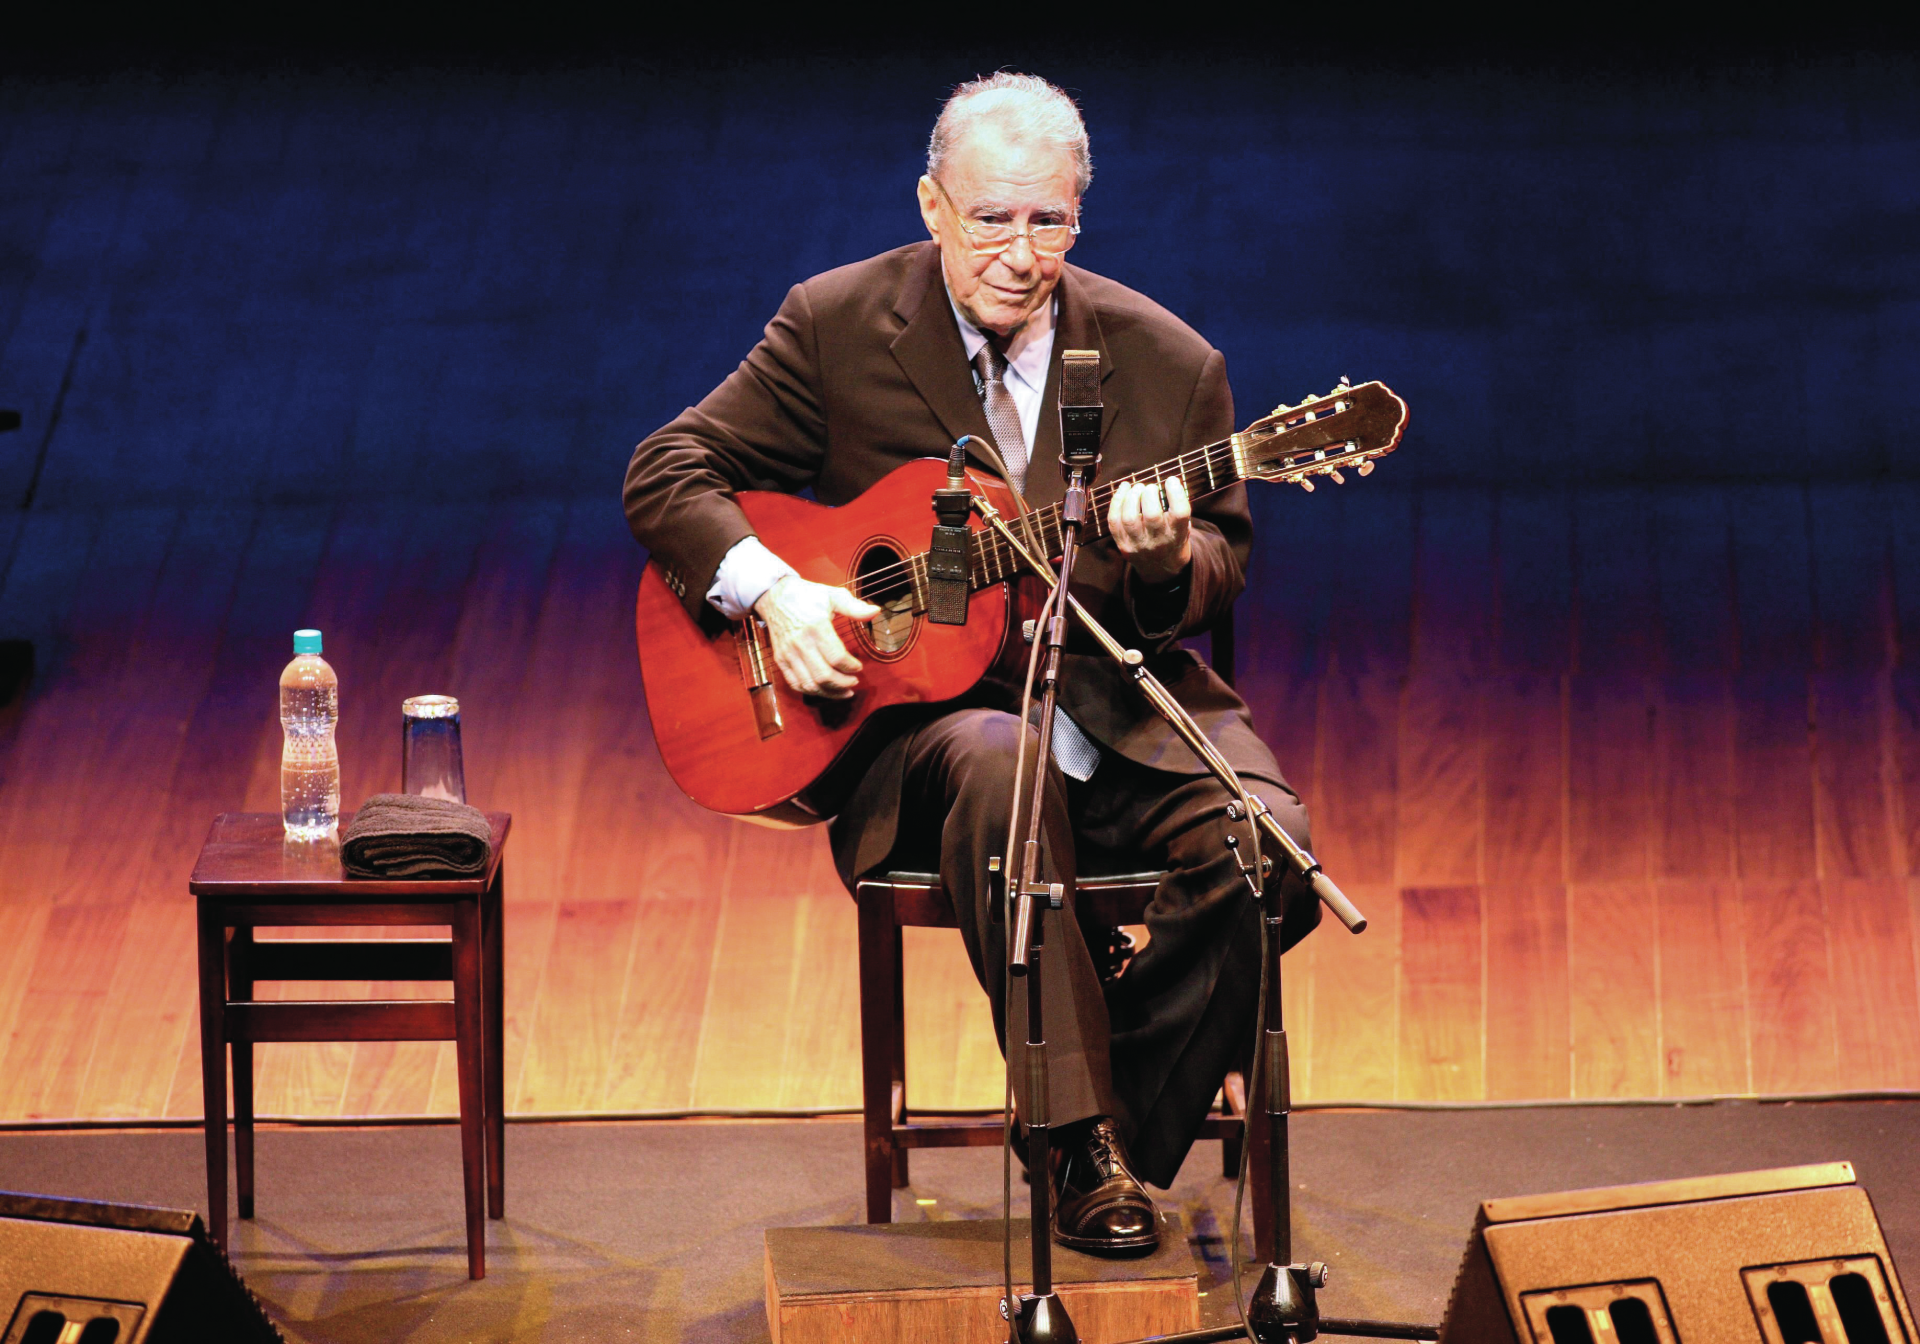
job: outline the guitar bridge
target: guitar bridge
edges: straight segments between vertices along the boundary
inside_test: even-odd
[[[780,712],[777,693],[771,674],[772,659],[764,620],[750,613],[734,630],[737,656],[743,680],[752,702],[759,736],[763,741],[783,732],[784,726]]]

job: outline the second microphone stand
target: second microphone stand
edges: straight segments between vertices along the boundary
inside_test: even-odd
[[[1262,843],[1276,846],[1292,871],[1355,934],[1366,929],[1367,919],[1323,871],[1316,858],[1282,829],[1262,799],[1248,792],[1234,769],[1168,689],[1146,667],[1141,652],[1123,647],[1071,594],[1067,586],[1085,508],[1084,492],[1078,521],[1067,508],[1066,547],[1058,579],[987,501],[975,495],[974,507],[1038,576],[1054,586],[1047,612],[1039,767],[1020,878],[1013,972],[1028,976],[1028,1102],[1045,1116],[1046,1059],[1040,1024],[1039,935],[1032,911],[1036,898],[1061,906],[1060,886],[1036,884],[1035,841],[1053,717],[1058,666],[1068,606],[1109,656],[1124,666],[1148,701],[1221,784],[1248,809]],[[1320,1317],[1315,1294],[1326,1282],[1326,1266],[1291,1263],[1290,1064],[1282,1014],[1280,959],[1284,899],[1269,862],[1241,867],[1260,902],[1265,934],[1265,1029],[1259,1047],[1257,1104],[1266,1132],[1266,1171],[1260,1173],[1270,1192],[1273,1223],[1268,1261],[1246,1309],[1246,1324],[1155,1338],[1197,1344],[1251,1336],[1262,1344],[1301,1344],[1324,1332],[1359,1337],[1431,1340],[1439,1335],[1434,1327],[1405,1323]],[[1029,1169],[1034,1175],[1034,1293],[1023,1297],[1015,1321],[1020,1341],[1078,1340],[1051,1287],[1050,1226],[1050,1186],[1045,1165],[1047,1147],[1044,1122],[1037,1142],[1030,1137]],[[1032,938],[1034,963],[1029,971],[1019,959]],[[1249,819],[1239,803],[1229,803],[1230,819]],[[1019,1326],[1024,1319],[1034,1323],[1034,1334]]]

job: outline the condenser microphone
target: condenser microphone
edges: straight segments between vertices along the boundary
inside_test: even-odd
[[[1098,462],[1102,411],[1099,350],[1063,350],[1059,408],[1061,421],[1062,462],[1070,480],[1076,473],[1089,480]]]

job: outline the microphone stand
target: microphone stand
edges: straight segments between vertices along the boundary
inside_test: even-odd
[[[1320,1317],[1315,1294],[1327,1281],[1326,1265],[1292,1263],[1289,1142],[1290,1065],[1282,1012],[1280,927],[1284,908],[1280,883],[1271,881],[1272,860],[1263,859],[1259,873],[1243,862],[1240,869],[1263,906],[1266,993],[1264,1038],[1260,1043],[1260,1115],[1267,1128],[1266,1180],[1273,1217],[1272,1248],[1242,1325],[1153,1337],[1164,1344],[1202,1344],[1251,1336],[1260,1344],[1304,1344],[1326,1333],[1372,1338],[1436,1340],[1438,1328],[1419,1324]],[[1283,831],[1263,801],[1248,792],[1236,772],[1186,710],[1146,667],[1142,653],[1122,646],[1069,592],[1070,566],[1085,515],[1084,487],[1076,520],[1070,476],[1062,568],[1058,579],[1009,527],[991,503],[976,494],[972,505],[1037,575],[1054,587],[1048,626],[1041,744],[1020,909],[1022,921],[1031,920],[1034,844],[1053,716],[1057,668],[1064,639],[1064,607],[1070,606],[1105,652],[1124,667],[1152,706],[1229,792],[1248,806],[1263,841],[1275,845],[1293,871],[1353,934],[1365,930],[1368,920],[1322,870],[1318,860]],[[1033,1159],[1035,1293],[1041,1292],[1042,1244],[1050,1241],[1050,1229],[1040,1227],[1040,1211],[1050,1200],[1050,1184]],[[1042,1047],[1037,1062],[1041,1084],[1045,1078],[1044,1042],[1036,1042],[1039,1000],[1037,975],[1029,975],[1029,1079],[1034,1077],[1036,1043]],[[1038,888],[1057,908],[1059,885]],[[1019,1339],[1077,1339],[1076,1335],[1021,1335]],[[1015,926],[1016,959],[1025,945],[1021,926]],[[1229,817],[1242,820],[1241,804],[1229,803]],[[1044,1138],[1031,1150],[1045,1156]],[[1052,1301],[1049,1253],[1047,1295]],[[1238,860],[1237,836],[1228,838]]]
[[[1067,434],[1061,459],[1066,486],[1062,511],[1063,544],[1057,579],[1042,566],[1057,590],[1045,611],[1044,629],[1036,629],[1036,638],[1043,639],[1037,760],[1016,879],[1010,974],[1025,981],[1027,993],[1026,1071],[1027,1081],[1028,1169],[1031,1176],[1031,1286],[1010,1313],[1013,1336],[1021,1344],[1078,1344],[1078,1333],[1053,1287],[1051,1240],[1052,1197],[1048,1103],[1049,1082],[1043,1011],[1044,910],[1064,908],[1063,884],[1039,882],[1039,839],[1067,620],[1062,597],[1068,595],[1098,456],[1096,432],[1093,451],[1086,451],[1086,436]]]

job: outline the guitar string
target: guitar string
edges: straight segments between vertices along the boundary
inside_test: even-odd
[[[1193,498],[1205,498],[1245,479],[1236,473],[1222,483],[1215,466],[1235,467],[1232,439],[1197,449],[1129,476],[1094,488],[1090,500],[1091,535],[1098,538],[1106,531],[1106,507],[1119,485],[1151,478],[1162,484],[1170,477],[1179,476]],[[837,586],[851,593],[856,582],[869,591],[905,571],[918,604],[925,577],[926,552],[917,552],[904,560],[881,567]],[[1010,570],[1004,541],[983,530],[974,534],[984,540],[975,549],[982,553],[979,558],[996,562],[996,577],[987,582],[999,582],[1001,572]],[[1035,510],[1032,516],[1045,537],[1058,532],[1061,526],[1061,504],[1054,503]],[[1213,488],[1196,492],[1187,479],[1191,471],[1206,466]]]
[[[1151,478],[1162,485],[1168,476],[1180,476],[1193,498],[1205,498],[1246,479],[1235,460],[1236,447],[1245,447],[1249,432],[1242,432],[1240,446],[1231,438],[1198,448],[1111,483],[1096,487],[1091,498],[1091,534],[1097,538],[1105,533],[1106,507],[1118,485]],[[915,612],[924,610],[923,592],[926,579],[926,552],[920,552],[837,586],[852,593],[856,582],[869,591],[905,572],[914,592]],[[996,576],[986,582],[1000,582],[1006,573],[1019,569],[1008,553],[1003,540],[983,530],[976,533],[980,560],[993,562]],[[1058,502],[1033,511],[1032,517],[1046,537],[1059,533],[1061,506]],[[1211,488],[1196,492],[1188,481],[1189,474],[1198,467],[1206,467]],[[1258,435],[1254,441],[1278,437],[1288,431],[1284,428]],[[1227,466],[1231,473],[1225,484],[1221,484],[1216,466]]]

